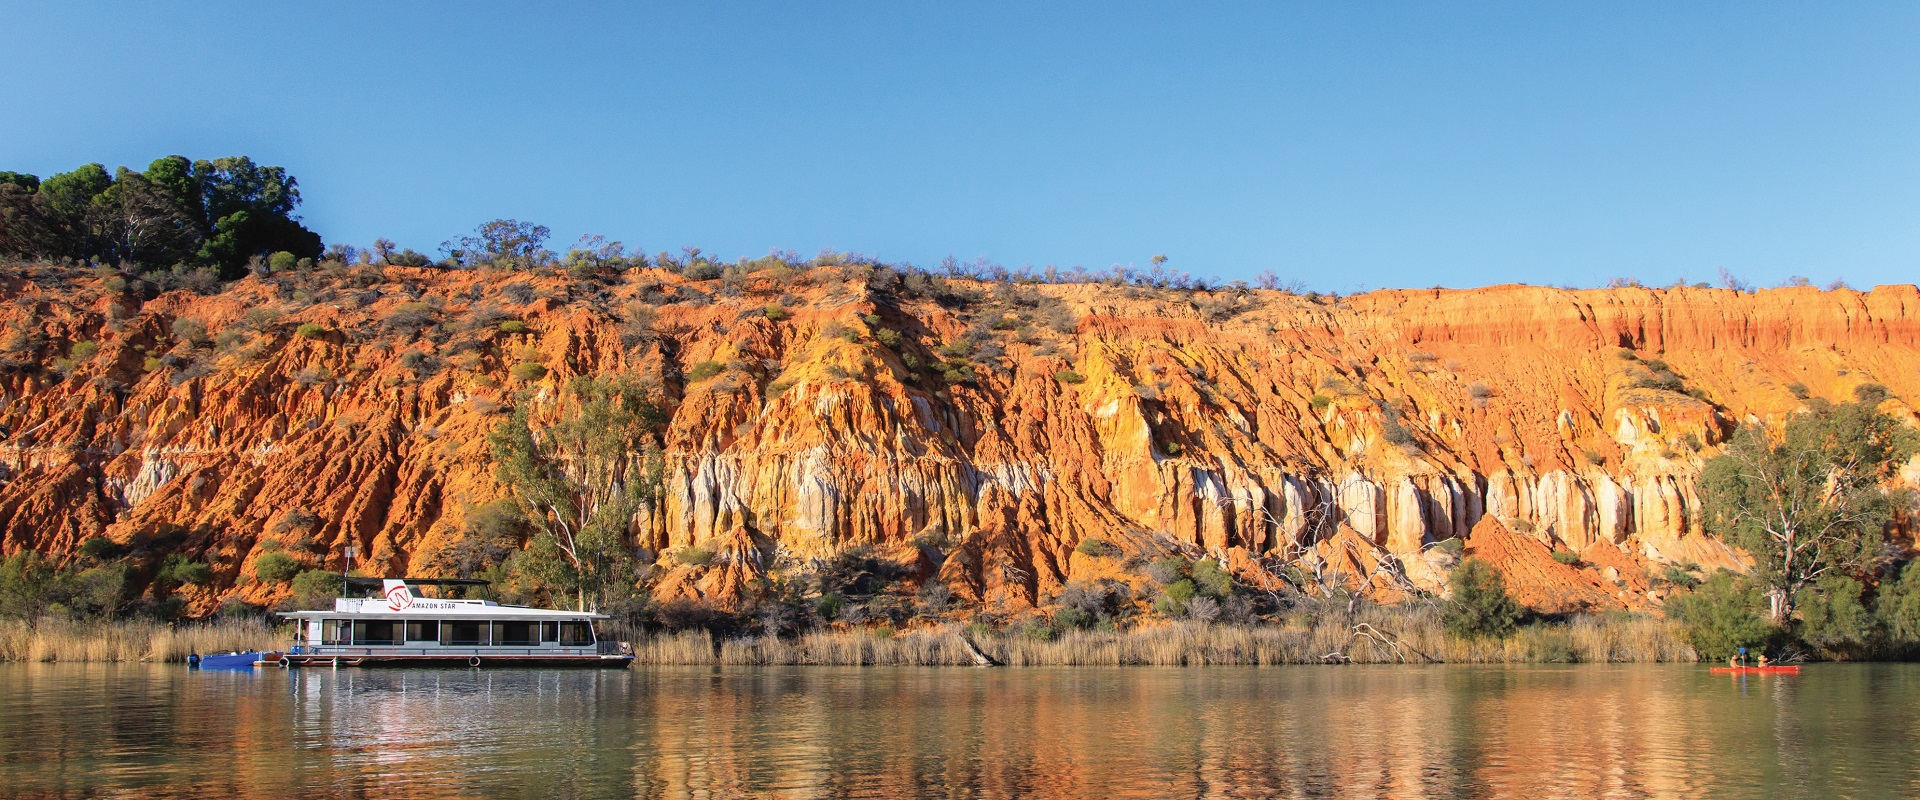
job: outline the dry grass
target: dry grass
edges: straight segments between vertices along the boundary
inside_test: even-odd
[[[0,661],[67,662],[182,662],[190,652],[209,653],[274,649],[289,637],[262,620],[233,620],[172,626],[161,623],[141,621],[82,623],[58,620],[42,620],[32,624],[17,620],[0,621]]]
[[[1696,657],[1675,624],[1653,616],[1580,616],[1567,623],[1529,625],[1507,639],[1462,640],[1446,635],[1437,609],[1370,608],[1350,617],[1343,613],[1269,626],[1211,625],[1187,622],[1140,626],[1123,631],[1073,631],[1050,639],[997,632],[974,639],[979,648],[1001,664],[1016,666],[1132,666],[1269,665],[1323,663],[1501,663],[1693,661]],[[862,629],[815,631],[790,640],[753,636],[722,640],[716,653],[712,637],[704,632],[661,634],[636,643],[637,663],[661,665],[715,665],[971,666],[974,662],[959,626],[913,629],[884,637]]]

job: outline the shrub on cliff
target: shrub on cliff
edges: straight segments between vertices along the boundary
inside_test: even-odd
[[[542,364],[532,361],[519,363],[511,369],[510,373],[514,379],[524,382],[530,382],[538,380],[546,375],[547,369]]]
[[[332,601],[344,593],[344,581],[340,573],[320,569],[304,570],[292,579],[290,586],[293,595],[292,604],[301,609],[317,609],[329,607]]]
[[[283,552],[268,552],[256,558],[254,564],[254,574],[257,579],[265,583],[274,584],[288,583],[300,574],[301,564],[294,558]]]
[[[1083,375],[1071,369],[1063,369],[1056,372],[1054,376],[1056,380],[1062,383],[1073,385],[1084,383],[1086,379]]]
[[[1096,537],[1085,537],[1075,546],[1075,552],[1097,558],[1107,558],[1118,554],[1118,548]]]
[[[1231,594],[1233,588],[1232,577],[1216,559],[1207,558],[1194,563],[1191,572],[1191,578],[1198,594],[1217,599],[1225,598]]]
[[[1514,632],[1524,612],[1508,594],[1502,576],[1483,560],[1471,557],[1464,560],[1453,570],[1450,580],[1451,595],[1443,615],[1444,623],[1450,634],[1460,638],[1505,638]]]
[[[681,564],[694,567],[707,567],[713,563],[716,554],[710,549],[696,546],[682,549],[675,553],[676,560]]]
[[[1181,578],[1165,586],[1160,597],[1155,599],[1154,610],[1165,616],[1179,616],[1186,612],[1189,603],[1198,594],[1195,584],[1191,578]]]
[[[1695,649],[1702,658],[1712,661],[1723,661],[1743,648],[1756,649],[1767,643],[1777,631],[1764,616],[1765,603],[1761,589],[1752,580],[1721,570],[1693,591],[1676,595],[1668,600],[1665,607],[1669,616],[1682,622]]]
[[[182,554],[175,553],[167,556],[155,575],[155,582],[166,586],[195,585],[203,585],[211,582],[212,570],[208,564],[192,561]]]

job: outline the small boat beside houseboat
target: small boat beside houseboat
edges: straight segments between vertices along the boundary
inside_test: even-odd
[[[332,610],[282,612],[282,616],[296,622],[295,642],[280,660],[288,667],[402,665],[437,666],[554,666],[627,667],[634,659],[629,645],[601,640],[596,624],[610,618],[603,614],[503,605],[490,600],[423,597],[424,587],[455,587],[485,585],[485,581],[457,579],[348,579],[348,589],[373,589],[375,596],[337,598]]]

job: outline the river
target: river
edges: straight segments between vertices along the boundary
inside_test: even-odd
[[[180,666],[0,664],[0,796],[51,797],[853,797],[1290,797],[1377,798],[1916,797],[1920,785],[1920,665],[1812,665],[1799,677],[1719,678],[1696,666],[1141,668],[636,668],[631,671],[489,670],[190,671]]]

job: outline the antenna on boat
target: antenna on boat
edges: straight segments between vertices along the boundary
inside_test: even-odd
[[[352,559],[357,554],[358,546],[348,545],[343,548],[345,559],[342,576],[343,577],[342,594],[345,595],[345,589],[347,581],[350,575]]]

